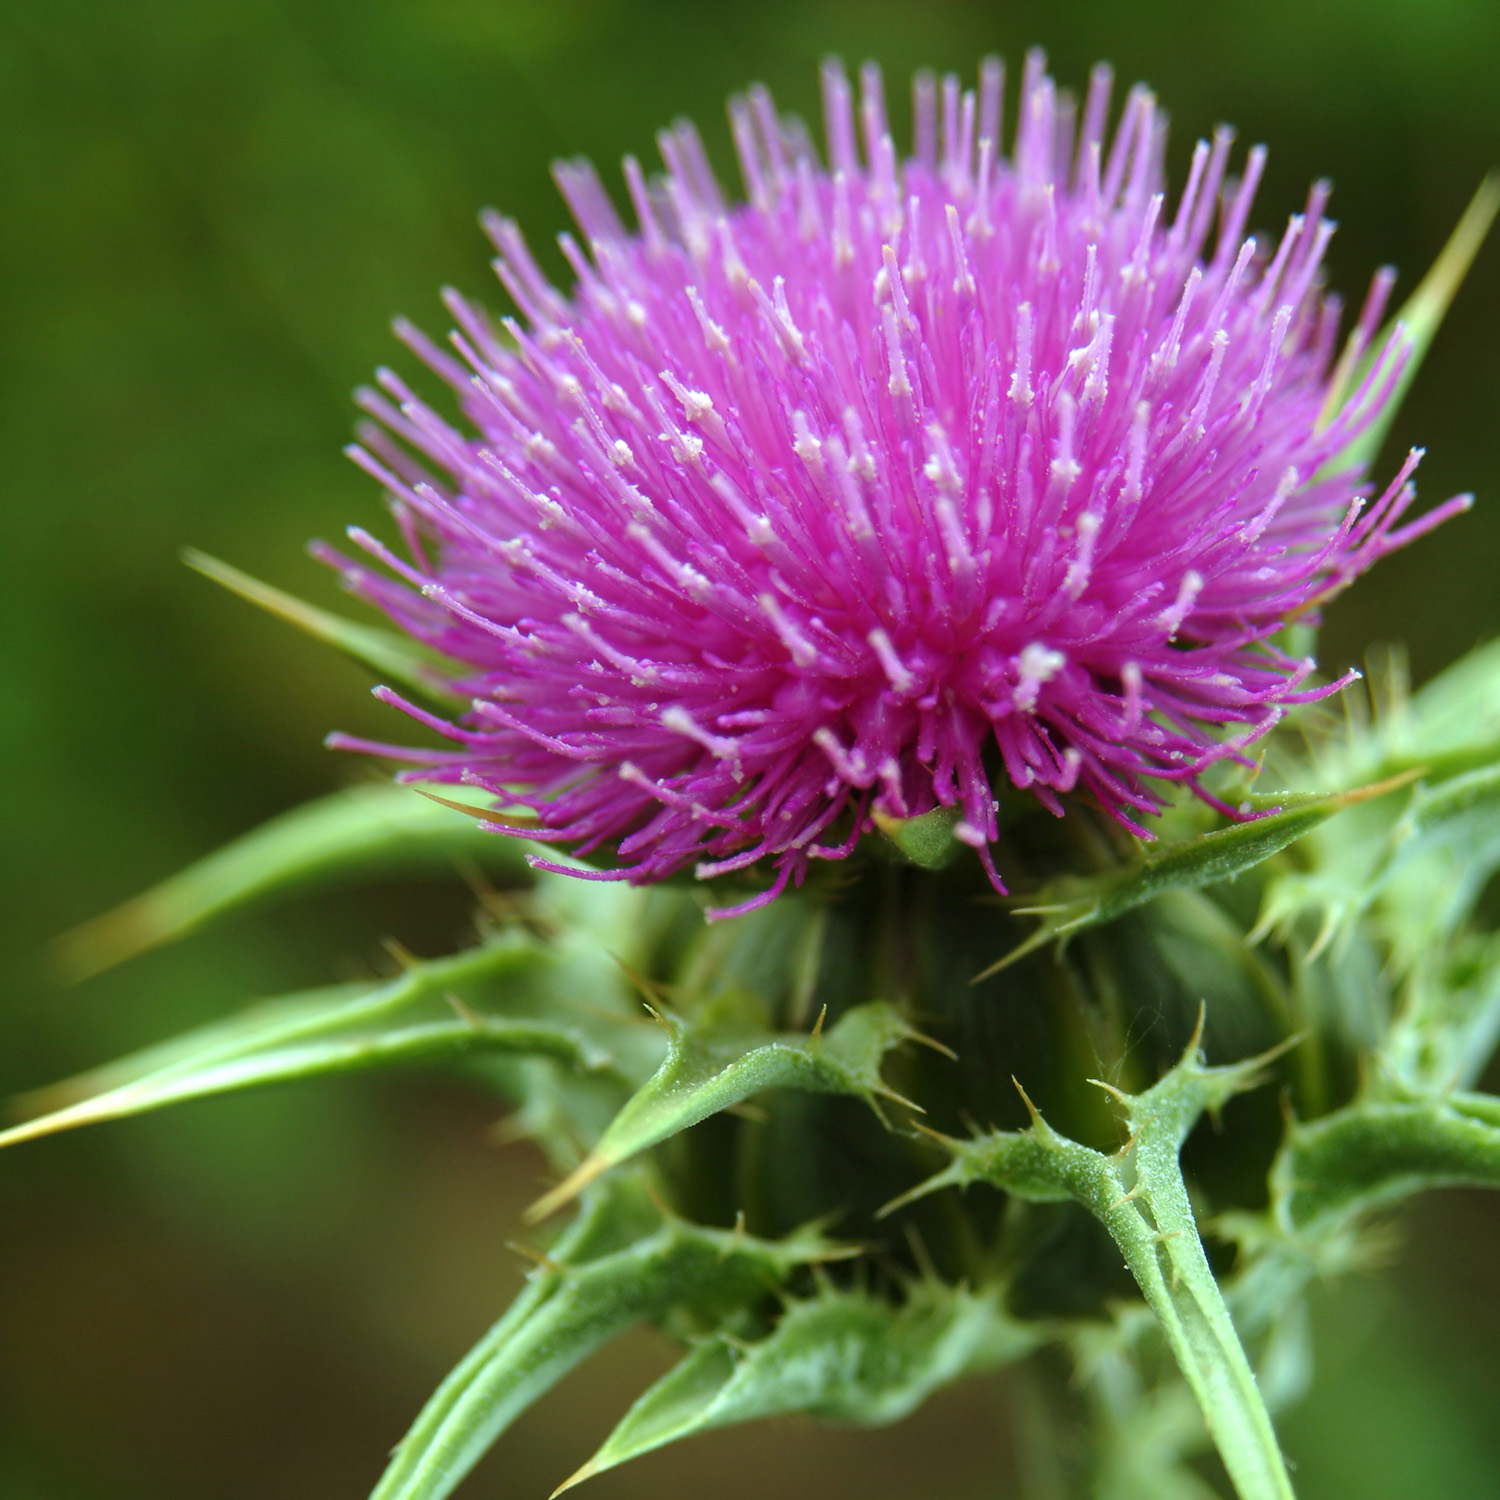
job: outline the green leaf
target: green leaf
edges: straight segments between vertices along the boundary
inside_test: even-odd
[[[1436,786],[1418,785],[1403,816],[1392,829],[1387,854],[1372,880],[1399,963],[1407,967],[1445,942],[1467,917],[1491,875],[1500,867],[1500,763],[1450,778]]]
[[[898,1421],[911,1413],[936,1390],[968,1374],[1016,1361],[1039,1345],[1043,1332],[1016,1322],[1005,1313],[999,1287],[981,1293],[926,1282],[912,1289],[909,1300],[899,1307],[867,1294],[824,1288],[816,1298],[792,1303],[772,1333],[750,1345],[723,1334],[702,1342],[636,1402],[597,1453],[554,1494],[648,1452],[696,1434],[754,1420],[795,1413],[870,1426]]]
[[[1228,1067],[1208,1068],[1199,1060],[1196,1034],[1181,1061],[1154,1087],[1136,1096],[1109,1089],[1122,1106],[1132,1135],[1120,1154],[1111,1158],[1060,1135],[1030,1106],[1033,1124],[1024,1132],[992,1132],[967,1142],[938,1138],[952,1159],[949,1166],[886,1209],[944,1187],[982,1181],[1030,1202],[1080,1202],[1103,1224],[1119,1247],[1202,1411],[1240,1500],[1289,1500],[1293,1493],[1265,1404],[1204,1251],[1177,1159],[1182,1143],[1204,1111],[1216,1111],[1234,1095],[1260,1083],[1270,1054]]]
[[[381,677],[416,691],[429,700],[453,707],[468,707],[468,699],[452,690],[451,679],[466,672],[462,664],[447,660],[398,632],[350,621],[267,584],[210,555],[188,547],[181,556],[190,567],[244,599],[373,669]]]
[[[1437,1096],[1452,1088],[1473,1088],[1500,1043],[1500,939],[1492,935],[1459,945],[1457,952],[1417,965],[1408,980],[1404,1000],[1377,1052],[1380,1069],[1414,1096]]]
[[[383,872],[450,868],[459,860],[470,859],[520,878],[530,878],[520,841],[491,833],[407,784],[384,783],[356,786],[297,808],[244,835],[143,894],[67,933],[55,946],[55,962],[68,979],[82,979],[158,945],[175,940],[223,912],[284,889],[349,875],[364,879]],[[493,810],[476,806],[480,818]]]
[[[1444,669],[1405,702],[1398,701],[1370,733],[1356,737],[1350,748],[1371,766],[1365,779],[1391,774],[1411,766],[1426,766],[1430,779],[1437,781],[1500,758],[1500,640],[1475,648]]]
[[[1193,889],[1237,877],[1300,839],[1336,813],[1356,803],[1380,795],[1410,780],[1410,774],[1373,786],[1331,794],[1257,794],[1250,799],[1252,807],[1274,807],[1279,809],[1252,820],[1233,824],[1145,852],[1138,861],[1092,877],[1065,877],[1048,885],[1026,906],[1013,908],[1014,914],[1040,916],[1040,925],[1024,942],[975,977],[976,984],[1042,947],[1090,927],[1110,922],[1169,890]]]
[[[374,986],[342,986],[273,1001],[33,1096],[30,1102],[48,1112],[0,1134],[0,1147],[87,1124],[146,1112],[179,1102],[297,1078],[389,1065],[455,1058],[481,1051],[548,1057],[581,1074],[610,1071],[613,1058],[578,1026],[564,1026],[533,1017],[507,1016],[478,1008],[487,988],[497,982],[518,986],[548,958],[546,950],[528,938],[512,936],[443,961],[416,964],[396,979]]]
[[[1356,391],[1398,325],[1405,328],[1411,352],[1394,393],[1385,403],[1379,417],[1329,467],[1333,469],[1366,468],[1376,459],[1391,424],[1471,264],[1500,209],[1500,174],[1492,173],[1484,179],[1434,264],[1392,321],[1375,339],[1371,351],[1357,368],[1338,378],[1330,398],[1330,410],[1337,409],[1345,391]]]
[[[1285,1232],[1305,1242],[1331,1238],[1362,1215],[1429,1188],[1460,1186],[1500,1187],[1500,1102],[1483,1095],[1454,1095],[1447,1100],[1403,1103],[1360,1102],[1312,1122],[1291,1127],[1270,1175],[1276,1218]]]
[[[591,1353],[632,1325],[678,1310],[688,1310],[715,1326],[759,1303],[796,1268],[846,1253],[810,1230],[773,1243],[739,1233],[668,1222],[629,1246],[595,1255],[591,1242],[610,1234],[609,1212],[590,1205],[532,1276],[520,1299],[445,1380],[401,1443],[371,1500],[442,1500],[516,1416]],[[612,1203],[618,1195],[613,1181],[606,1193],[588,1195]]]
[[[884,1084],[880,1070],[886,1052],[919,1034],[890,1005],[876,1000],[850,1010],[824,1035],[818,1027],[811,1033],[772,1033],[750,1020],[732,996],[704,1009],[690,1021],[662,1016],[670,1037],[668,1055],[657,1072],[621,1109],[593,1151],[577,1170],[531,1208],[529,1218],[544,1219],[607,1170],[722,1110],[767,1089],[789,1088],[818,1093],[856,1095],[872,1102],[880,1095],[905,1103]]]

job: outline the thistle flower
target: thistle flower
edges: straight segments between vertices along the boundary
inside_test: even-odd
[[[341,745],[400,756],[426,779],[475,784],[535,811],[529,836],[618,857],[599,877],[654,881],[693,863],[704,878],[770,861],[770,900],[815,859],[844,857],[877,814],[902,819],[947,806],[989,870],[1004,780],[1060,814],[1065,794],[1084,792],[1137,835],[1175,781],[1214,801],[1199,778],[1263,734],[1290,705],[1331,691],[1274,639],[1376,560],[1467,503],[1464,496],[1405,526],[1416,452],[1374,503],[1344,456],[1393,399],[1411,349],[1401,330],[1372,348],[1393,276],[1379,272],[1340,358],[1338,301],[1322,289],[1328,185],[1319,183],[1275,245],[1243,237],[1266,153],[1257,146],[1231,181],[1229,130],[1199,144],[1175,209],[1162,192],[1165,117],[1139,86],[1107,140],[1110,71],[1096,68],[1080,116],[1034,54],[1027,59],[1014,146],[1002,149],[1002,66],[986,61],[976,91],[917,75],[913,156],[897,158],[876,68],[861,70],[858,103],[839,64],[823,68],[827,164],[761,88],[729,106],[747,202],[728,202],[690,124],[661,135],[664,177],[624,164],[638,229],[628,231],[588,163],[563,162],[555,173],[588,248],[560,237],[578,284],[567,296],[548,283],[512,222],[486,215],[499,275],[523,317],[496,328],[479,308],[449,292],[456,358],[401,323],[403,340],[458,394],[469,431],[447,422],[387,370],[360,400],[375,422],[353,454],[389,491],[409,558],[354,530],[353,538],[411,587],[335,557],[352,587],[459,666],[451,685],[472,704],[454,724],[380,691],[454,745],[422,752],[339,737]]]

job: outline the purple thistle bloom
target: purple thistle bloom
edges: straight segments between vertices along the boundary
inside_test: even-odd
[[[844,857],[876,813],[904,819],[944,805],[994,878],[998,773],[1060,814],[1063,795],[1082,789],[1132,832],[1164,803],[1152,781],[1198,782],[1205,768],[1264,734],[1288,706],[1331,691],[1271,639],[1388,552],[1468,503],[1461,497],[1402,528],[1416,452],[1374,504],[1342,456],[1392,399],[1411,347],[1403,332],[1370,351],[1393,276],[1378,274],[1341,360],[1335,360],[1339,302],[1322,290],[1320,263],[1332,229],[1321,182],[1274,248],[1242,236],[1266,154],[1251,150],[1238,183],[1226,179],[1232,133],[1199,144],[1175,211],[1161,192],[1166,119],[1139,87],[1106,142],[1110,71],[1096,68],[1080,117],[1034,53],[1026,62],[1016,143],[1001,154],[1002,67],[986,61],[977,93],[924,73],[914,81],[915,155],[900,162],[887,125],[879,70],[863,69],[857,105],[839,64],[823,69],[828,165],[760,88],[729,109],[749,202],[727,202],[690,124],[663,133],[664,178],[624,164],[639,231],[628,232],[588,163],[560,163],[556,175],[588,247],[560,240],[579,282],[566,297],[539,272],[513,222],[487,216],[499,274],[525,320],[501,325],[450,292],[457,359],[401,324],[404,341],[458,393],[471,432],[450,425],[387,371],[361,402],[377,422],[353,456],[388,489],[411,561],[350,533],[411,588],[335,557],[352,587],[465,670],[452,684],[473,706],[453,724],[379,691],[456,747],[420,753],[337,737],[337,744],[405,758],[426,779],[474,784],[534,810],[542,839],[619,856],[607,877],[651,882],[693,863],[704,877],[771,861],[774,897],[814,859]]]

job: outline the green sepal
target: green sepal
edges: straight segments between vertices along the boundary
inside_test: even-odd
[[[26,1098],[21,1103],[46,1112],[0,1134],[0,1147],[92,1123],[148,1112],[179,1102],[295,1079],[407,1063],[453,1060],[478,1053],[547,1057],[578,1074],[615,1074],[614,1056],[598,1039],[604,1028],[596,1017],[563,1024],[535,1015],[497,1013],[488,1003],[493,985],[520,990],[551,961],[547,950],[525,934],[511,932],[490,943],[446,960],[415,963],[394,980],[372,985],[344,985],[271,1001]]]
[[[1017,1361],[1043,1341],[1044,1330],[1018,1322],[1005,1312],[1000,1288],[992,1286],[981,1292],[926,1281],[914,1286],[900,1307],[865,1293],[824,1286],[815,1298],[792,1302],[769,1335],[749,1343],[726,1334],[706,1338],[636,1402],[590,1461],[568,1478],[555,1494],[646,1453],[700,1433],[773,1416],[801,1414],[871,1427],[904,1419],[938,1389],[969,1374]]]
[[[445,658],[397,632],[352,621],[310,604],[201,551],[187,547],[181,555],[188,566],[242,598],[372,669],[381,679],[403,685],[431,701],[450,707],[466,708],[470,700],[452,690],[451,680],[470,671],[462,664]]]
[[[824,1033],[820,1024],[810,1033],[772,1033],[759,1024],[753,1009],[732,993],[702,1007],[689,1021],[663,1013],[659,1015],[669,1039],[667,1058],[645,1085],[622,1107],[586,1161],[528,1211],[532,1220],[543,1219],[608,1170],[712,1115],[768,1089],[789,1088],[815,1093],[855,1095],[873,1103],[879,1095],[904,1103],[881,1079],[881,1064],[888,1051],[919,1034],[887,1002],[873,1001],[852,1009]]]
[[[1216,1112],[1230,1097],[1262,1083],[1272,1053],[1227,1067],[1208,1068],[1201,1062],[1196,1033],[1179,1063],[1153,1087],[1135,1096],[1105,1086],[1122,1107],[1131,1135],[1119,1154],[1108,1156],[1056,1133],[1026,1099],[1033,1123],[1022,1132],[988,1132],[968,1142],[937,1138],[951,1158],[950,1165],[889,1208],[947,1186],[983,1182],[1030,1202],[1078,1201],[1101,1222],[1119,1247],[1199,1405],[1240,1500],[1291,1500],[1293,1493],[1265,1403],[1204,1250],[1179,1165],[1179,1148],[1204,1111]]]
[[[916,817],[900,818],[876,811],[873,816],[876,827],[906,862],[924,869],[940,870],[946,867],[965,846],[954,835],[953,830],[962,817],[961,810],[955,807],[938,807]]]
[[[1114,920],[1167,891],[1198,888],[1237,877],[1290,846],[1342,809],[1404,783],[1409,777],[1351,791],[1318,795],[1299,793],[1251,796],[1249,810],[1267,807],[1279,809],[1245,822],[1235,823],[1157,848],[1147,848],[1135,862],[1089,877],[1065,877],[1051,882],[1025,904],[1012,908],[1014,914],[1040,917],[1040,925],[1026,940],[975,977],[976,984],[1044,946]]]
[[[1491,875],[1500,867],[1500,766],[1500,762],[1458,775],[1436,785],[1418,784],[1404,813],[1392,829],[1387,854],[1370,882],[1380,899],[1381,913],[1399,966],[1408,967],[1424,955],[1436,951],[1464,922]]]
[[[386,872],[449,868],[464,858],[518,879],[530,879],[521,841],[497,835],[402,783],[360,785],[303,805],[243,835],[137,897],[69,932],[54,945],[55,962],[69,980],[88,977],[149,949],[184,936],[217,915],[274,893],[345,876],[365,880]],[[483,793],[466,792],[479,813]]]
[[[1271,1181],[1276,1220],[1285,1233],[1302,1241],[1330,1240],[1364,1214],[1426,1189],[1459,1186],[1500,1188],[1500,1101],[1490,1096],[1457,1094],[1440,1101],[1356,1103],[1315,1121],[1292,1125],[1272,1170]]]
[[[1449,1089],[1468,1089],[1476,1086],[1500,1039],[1500,938],[1490,934],[1453,945],[1456,951],[1417,966],[1408,981],[1403,1002],[1377,1051],[1379,1071],[1414,1096],[1439,1096]]]
[[[671,1313],[693,1317],[716,1328],[760,1304],[798,1268],[846,1255],[847,1251],[809,1228],[776,1242],[666,1219],[630,1243],[618,1244],[645,1216],[648,1204],[637,1182],[615,1179],[589,1192],[583,1212],[539,1265],[516,1303],[442,1383],[397,1449],[371,1500],[438,1500],[449,1494],[513,1419],[594,1351],[632,1325]]]
[[[1500,866],[1500,762],[1491,761],[1435,781],[1416,784],[1399,816],[1367,807],[1342,821],[1336,838],[1331,830],[1307,842],[1306,869],[1277,872],[1267,884],[1253,938],[1272,932],[1289,937],[1303,913],[1316,914],[1321,925],[1311,951],[1314,956],[1372,907],[1378,911],[1380,927],[1392,950],[1393,970],[1403,974],[1451,938],[1470,913],[1487,880]],[[1404,774],[1408,781],[1427,768],[1420,766]]]

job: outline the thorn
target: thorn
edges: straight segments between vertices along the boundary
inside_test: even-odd
[[[632,1012],[622,1013],[609,1007],[584,1001],[572,996],[559,996],[557,1003],[581,1014],[616,1025],[635,1026],[649,1026],[651,1021]]]
[[[565,1479],[549,1496],[547,1500],[554,1500],[566,1491],[592,1477],[600,1471],[596,1457],[590,1460]]]
[[[473,1030],[482,1030],[485,1024],[484,1019],[479,1013],[470,1007],[458,996],[449,991],[444,995],[448,1003],[458,1017]]]
[[[1421,779],[1430,773],[1430,766],[1415,766],[1383,780],[1337,794],[1334,800],[1339,809],[1386,795],[1390,792]]]
[[[1262,911],[1253,927],[1246,933],[1245,940],[1247,946],[1254,947],[1262,943],[1272,930],[1275,924],[1274,914],[1267,908]]]
[[[1111,1205],[1111,1209],[1117,1209],[1135,1201],[1143,1190],[1142,1185],[1138,1184],[1134,1188],[1122,1195],[1116,1202]]]
[[[811,1040],[820,1041],[828,1008],[826,1002],[820,1010],[811,1033]]]
[[[1206,1021],[1206,1001],[1200,1000],[1199,1010],[1193,1033],[1184,1051],[1182,1061],[1184,1065],[1190,1062],[1198,1063],[1202,1062],[1202,1044]]]
[[[875,1088],[873,1092],[918,1114],[925,1114],[926,1110],[922,1106],[900,1094],[883,1083],[879,1083]]]
[[[811,1267],[816,1268],[826,1264],[850,1260],[879,1251],[883,1247],[877,1242],[851,1242],[832,1246],[810,1258],[807,1263]]]
[[[674,1039],[678,1030],[673,1022],[660,1010],[647,1001],[642,1001],[643,1007],[655,1022],[664,1028]]]
[[[1249,1061],[1256,1067],[1264,1066],[1293,1050],[1308,1038],[1309,1032],[1305,1029],[1292,1034]]]
[[[534,1265],[555,1273],[562,1273],[565,1269],[562,1265],[543,1252],[523,1242],[515,1240],[506,1240],[503,1246]]]
[[[1334,904],[1330,902],[1325,904],[1323,921],[1313,943],[1305,955],[1304,962],[1314,963],[1330,945],[1337,933],[1339,924],[1339,914]]]
[[[944,1175],[939,1173],[937,1177],[927,1179],[911,1189],[890,1200],[876,1211],[875,1216],[876,1220],[881,1220],[947,1184],[939,1179]]]
[[[596,1151],[590,1155],[560,1183],[530,1206],[523,1215],[527,1223],[537,1223],[550,1216],[573,1199],[585,1188],[615,1164],[613,1159],[600,1156]]]
[[[955,1063],[958,1059],[958,1053],[936,1039],[914,1029],[908,1032],[907,1039],[920,1045],[927,1047]]]
[[[650,1001],[654,1002],[663,1009],[667,1009],[667,996],[662,987],[638,972],[625,960],[611,950],[610,957],[637,990]]]
[[[408,972],[419,967],[422,961],[394,937],[387,936],[381,939],[381,945],[385,952],[395,961],[402,972]]]
[[[1127,1107],[1133,1102],[1132,1097],[1117,1087],[1103,1080],[1095,1078],[1089,1078],[1085,1082],[1102,1090],[1119,1103]]]
[[[486,914],[502,922],[516,920],[519,914],[510,898],[495,887],[478,864],[467,856],[454,859],[454,869]]]
[[[733,1251],[737,1249],[746,1236],[746,1217],[743,1209],[737,1209],[731,1236],[731,1243],[724,1246],[717,1257],[717,1262],[721,1263],[726,1260]],[[658,1200],[657,1204],[666,1218],[667,1212],[664,1206]]]
[[[1056,935],[1044,924],[1030,936],[1002,957],[976,975],[969,981],[970,985],[977,985],[1002,971],[1043,946]]]
[[[1118,1159],[1126,1159],[1139,1143],[1140,1131],[1133,1131],[1115,1154]]]
[[[918,1120],[914,1120],[909,1122],[914,1129],[922,1134],[931,1138],[950,1150],[954,1150],[961,1144],[950,1137]]]
[[[1042,1116],[1016,1077],[1012,1074],[1012,1081],[1020,1096],[1030,1116],[1032,1128],[1048,1129]]]
[[[494,816],[496,809],[479,807],[446,798],[417,786],[411,788],[427,799],[451,809],[476,818],[500,830],[522,834],[535,831],[541,825],[537,818],[522,814],[502,820]]]
[[[679,1217],[660,1192],[656,1183],[648,1179],[644,1184],[644,1189],[648,1197],[661,1216],[664,1221],[673,1222]]]
[[[904,1225],[905,1236],[914,1260],[923,1279],[929,1282],[939,1281],[937,1270],[923,1238],[915,1223],[909,1220]]]

